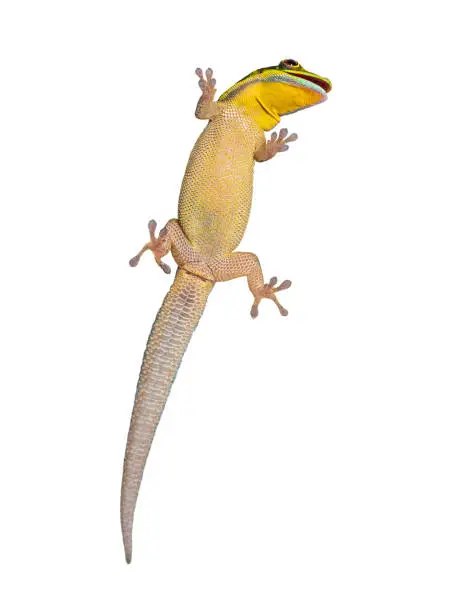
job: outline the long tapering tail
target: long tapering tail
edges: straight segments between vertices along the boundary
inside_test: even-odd
[[[132,556],[132,532],[134,512],[144,469],[153,438],[181,360],[205,307],[207,299],[215,283],[213,283],[178,269],[174,282],[165,298],[154,323],[147,343],[137,387],[125,454],[121,496],[121,521],[126,560],[129,564]]]

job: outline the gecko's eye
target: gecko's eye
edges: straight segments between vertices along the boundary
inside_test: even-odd
[[[296,60],[292,59],[287,59],[285,60],[281,63],[289,68],[294,68],[299,66],[299,64]]]

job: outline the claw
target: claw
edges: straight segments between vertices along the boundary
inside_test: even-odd
[[[171,273],[171,267],[167,264],[161,261],[159,261],[158,264],[160,267],[164,272],[164,273],[169,274]]]
[[[271,299],[274,301],[278,308],[282,316],[287,316],[288,314],[288,310],[283,307],[279,302],[275,295],[273,295]]]
[[[215,93],[216,79],[213,78],[213,71],[211,68],[207,68],[204,74],[201,68],[196,68],[195,72],[199,79],[198,84],[202,92],[202,96],[213,99]]]
[[[288,310],[283,307],[279,302],[275,294],[280,291],[288,289],[292,284],[290,280],[285,280],[277,287],[275,287],[278,281],[277,277],[272,277],[269,282],[270,283],[265,284],[254,293],[255,299],[250,312],[252,318],[256,318],[258,315],[258,306],[261,300],[265,298],[270,299],[276,304],[282,316],[288,316]]]
[[[273,157],[278,153],[287,151],[289,147],[288,143],[295,141],[299,137],[294,133],[288,135],[288,128],[281,128],[278,134],[275,131],[271,133],[270,138],[266,143],[266,150],[265,157],[264,161]]]
[[[254,303],[252,306],[250,313],[250,314],[253,319],[257,317],[259,313],[258,304]]]
[[[148,228],[150,235],[150,237],[154,238],[155,233],[157,226],[157,222],[153,219],[148,222]]]
[[[277,292],[288,289],[290,286],[291,288],[292,282],[289,280],[284,280],[275,290],[275,292]]]
[[[150,236],[150,241],[144,245],[140,252],[129,261],[129,264],[132,268],[137,266],[142,255],[148,250],[152,251],[156,262],[161,269],[167,274],[171,274],[171,270],[170,266],[162,261],[162,257],[166,255],[171,247],[167,245],[167,232],[166,228],[160,231],[158,239],[155,237],[155,233],[157,226],[156,220],[150,220],[148,224],[148,228]]]

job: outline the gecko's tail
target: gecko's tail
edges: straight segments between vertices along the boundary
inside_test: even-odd
[[[137,387],[125,454],[121,496],[121,521],[126,561],[130,564],[132,553],[132,532],[134,512],[144,469],[153,438],[173,382],[185,351],[202,314],[214,283],[203,279],[179,269],[154,323],[147,343]]]

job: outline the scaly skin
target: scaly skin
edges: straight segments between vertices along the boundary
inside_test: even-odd
[[[215,102],[215,82],[211,69],[207,69],[205,77],[200,69],[196,69],[202,94],[196,109],[196,117],[210,121],[192,150],[183,181],[179,199],[178,220],[170,220],[156,239],[154,220],[149,223],[150,240],[129,263],[135,267],[144,252],[152,250],[157,264],[167,273],[172,270],[161,260],[170,250],[178,266],[176,277],[156,318],[146,347],[137,389],[126,449],[121,496],[121,518],[126,560],[130,564],[132,553],[132,531],[134,511],[144,469],[151,444],[174,379],[184,353],[215,283],[245,276],[254,299],[251,316],[256,318],[260,301],[265,298],[272,299],[283,316],[289,314],[278,301],[276,293],[290,287],[291,281],[283,281],[278,287],[276,276],[265,284],[258,258],[252,253],[234,252],[244,235],[251,209],[254,161],[263,162],[288,149],[288,143],[298,138],[284,129],[266,141],[264,131],[279,123],[280,116],[324,101],[331,86],[328,80],[306,71],[293,60],[285,60],[278,66],[255,71],[234,85]]]

